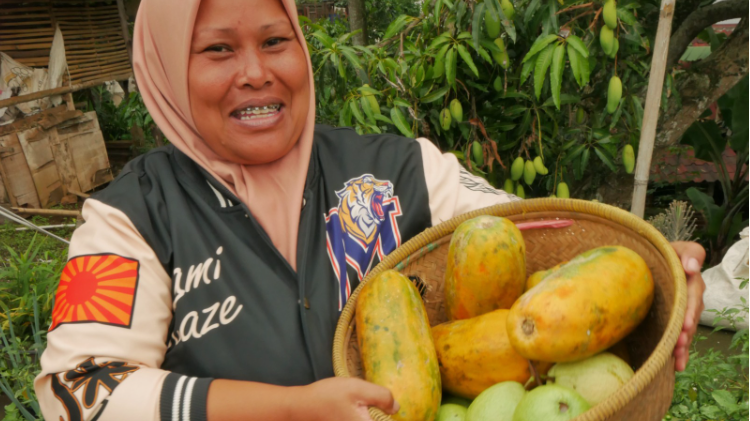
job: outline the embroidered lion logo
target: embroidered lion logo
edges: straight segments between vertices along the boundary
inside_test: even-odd
[[[345,182],[343,189],[336,191],[339,202],[337,206],[330,209],[325,216],[327,236],[327,249],[340,289],[339,309],[342,309],[351,292],[351,285],[346,268],[353,268],[360,281],[368,272],[376,255],[381,259],[400,245],[401,240],[396,217],[401,215],[401,207],[398,197],[394,195],[394,186],[390,181],[377,179],[371,174],[365,174]]]

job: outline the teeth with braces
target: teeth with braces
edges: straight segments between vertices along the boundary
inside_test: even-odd
[[[237,114],[243,120],[252,118],[256,118],[264,116],[268,114],[277,112],[280,108],[280,104],[273,104],[271,105],[255,107],[249,107],[245,109],[238,111]]]

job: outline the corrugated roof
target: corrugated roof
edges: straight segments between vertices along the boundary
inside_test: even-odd
[[[679,146],[655,151],[652,161],[652,165],[650,175],[650,182],[675,183],[702,182],[711,182],[719,180],[719,172],[714,163],[705,161],[695,158],[692,147],[686,146]],[[731,148],[727,147],[722,155],[723,161],[730,175],[734,175],[737,168],[737,158],[735,153]]]

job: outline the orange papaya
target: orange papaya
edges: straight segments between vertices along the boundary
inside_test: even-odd
[[[448,317],[452,320],[471,318],[498,309],[509,309],[523,291],[526,279],[525,254],[525,243],[520,231],[509,219],[492,216],[480,216],[460,224],[452,236],[447,258],[444,291],[445,306]]]
[[[357,336],[365,379],[389,389],[400,406],[399,412],[390,417],[398,421],[434,421],[440,404],[442,389],[437,357],[428,318],[418,290],[408,278],[395,270],[388,270],[367,282],[362,288],[357,299],[355,314]]]
[[[575,361],[591,356],[612,346],[629,334],[645,317],[653,301],[654,281],[646,262],[635,252],[623,246],[606,246],[590,250],[577,256],[553,273],[545,277],[543,281],[520,297],[510,310],[507,329],[511,344],[518,353],[528,359],[550,362],[564,362]]]
[[[469,399],[473,399],[490,386],[505,381],[516,381],[524,384],[531,376],[528,360],[519,355],[510,345],[506,330],[506,322],[509,310],[500,309],[472,318],[447,322],[433,327],[432,330],[439,362],[443,388],[448,392]]]

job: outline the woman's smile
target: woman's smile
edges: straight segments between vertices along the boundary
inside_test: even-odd
[[[251,100],[235,109],[230,115],[233,122],[251,130],[265,130],[273,128],[284,120],[284,116],[285,108],[282,102],[275,98],[264,98],[257,100]]]

